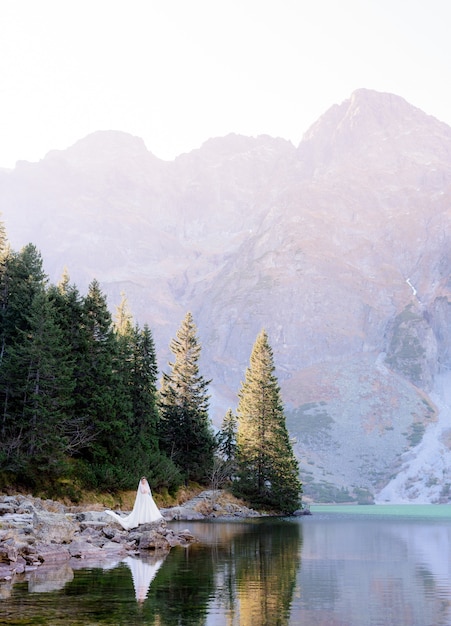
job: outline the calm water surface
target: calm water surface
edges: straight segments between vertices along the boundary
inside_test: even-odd
[[[117,563],[93,564],[88,568],[65,564],[53,570],[38,569],[19,582],[0,585],[0,624],[117,624],[147,624],[157,626],[275,626],[279,625],[370,626],[434,626],[451,625],[451,505],[373,506],[312,506],[313,516],[296,519],[249,520],[245,522],[181,522],[178,527],[189,528],[200,541],[186,549],[176,548],[163,560],[152,558],[144,560],[129,558]]]

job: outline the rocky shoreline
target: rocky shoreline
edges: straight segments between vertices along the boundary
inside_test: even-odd
[[[20,495],[0,496],[0,582],[11,581],[30,571],[67,562],[72,568],[87,567],[92,563],[119,560],[131,556],[166,555],[173,546],[187,546],[197,540],[188,529],[173,530],[167,522],[175,520],[229,519],[259,517],[260,513],[239,504],[221,499],[217,491],[205,491],[183,505],[161,510],[163,520],[126,531],[107,514],[103,511],[81,510],[77,507],[68,507],[58,502]]]

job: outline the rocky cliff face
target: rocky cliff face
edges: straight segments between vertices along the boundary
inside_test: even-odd
[[[346,101],[329,109],[309,130],[297,148],[286,141],[265,136],[251,138],[234,135],[207,141],[201,148],[167,163],[155,158],[138,138],[115,132],[97,132],[64,151],[50,152],[40,163],[19,163],[12,172],[0,172],[0,208],[13,248],[31,241],[41,249],[49,276],[56,282],[65,267],[82,291],[95,276],[100,281],[113,309],[124,290],[137,320],[152,327],[163,370],[166,366],[168,345],[187,309],[194,314],[203,348],[203,374],[212,379],[212,416],[218,425],[228,407],[233,407],[256,334],[265,326],[272,344],[291,431],[295,436],[307,491],[316,497],[369,499],[399,471],[401,455],[418,443],[439,412],[429,396],[437,375],[451,367],[451,261],[449,239],[451,216],[451,129],[394,95],[359,89]]]

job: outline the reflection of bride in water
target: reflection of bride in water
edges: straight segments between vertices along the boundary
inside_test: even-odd
[[[164,519],[161,514],[153,499],[150,487],[146,478],[142,477],[139,483],[133,510],[129,515],[122,517],[110,510],[104,511],[116,520],[124,529],[128,530],[137,527],[138,525],[157,521]]]
[[[144,560],[131,557],[127,557],[124,561],[131,570],[136,600],[141,603],[146,599],[152,580],[154,579],[164,560],[163,557],[155,560]]]

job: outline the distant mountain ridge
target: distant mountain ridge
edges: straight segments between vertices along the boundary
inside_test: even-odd
[[[282,139],[233,135],[209,140],[198,149],[166,163],[150,153],[141,139],[117,131],[98,131],[63,151],[52,151],[39,163],[19,162],[13,171],[0,171],[0,208],[12,246],[18,248],[32,240],[41,251],[51,280],[56,283],[66,266],[72,279],[83,292],[95,276],[108,296],[112,311],[125,291],[135,318],[153,328],[161,369],[166,369],[168,345],[187,309],[193,313],[203,348],[202,366],[205,377],[212,378],[212,414],[217,425],[229,406],[233,409],[256,334],[265,326],[272,346],[290,427],[301,464],[307,492],[320,499],[373,498],[399,470],[402,454],[419,443],[425,429],[437,419],[437,408],[430,396],[437,375],[451,368],[451,128],[394,95],[359,88],[348,100],[329,109],[306,133],[298,147]]]

